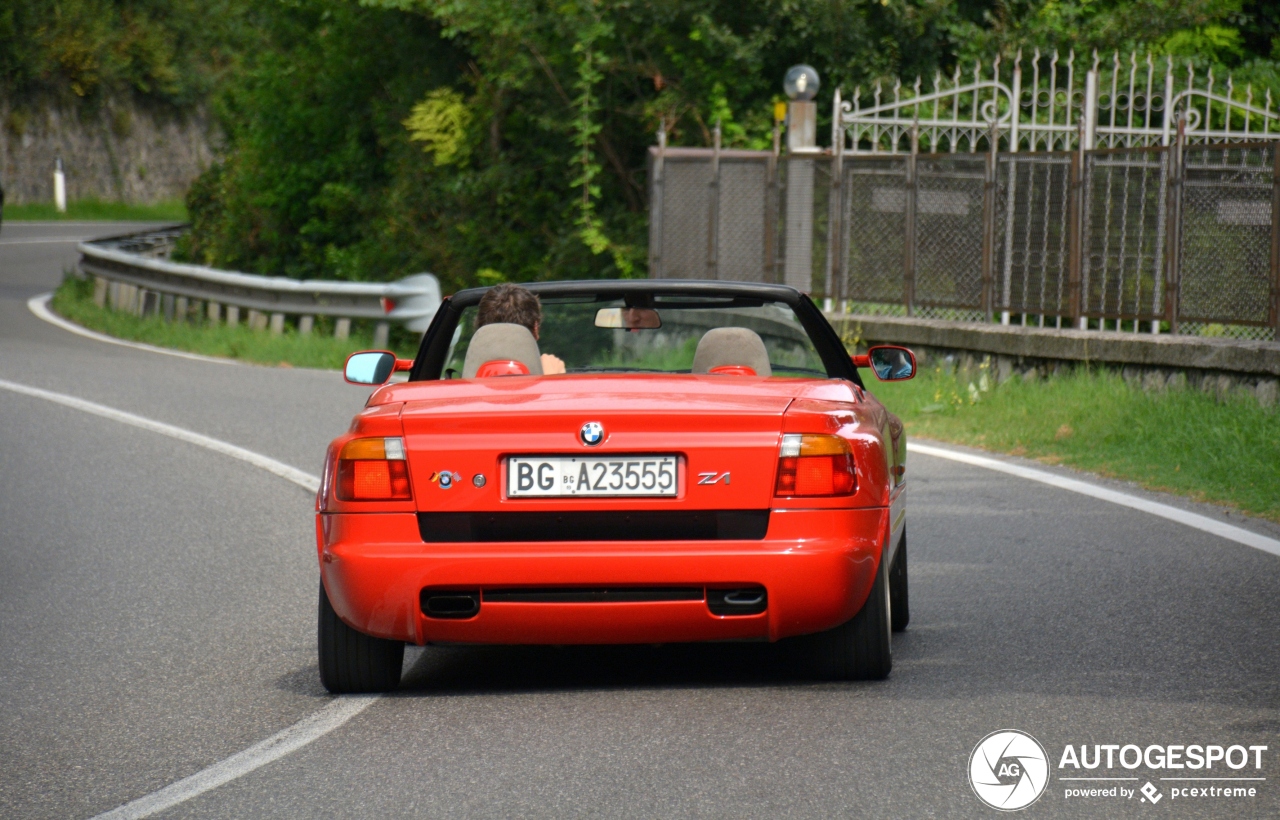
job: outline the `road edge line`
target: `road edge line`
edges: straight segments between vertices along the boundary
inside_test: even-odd
[[[27,303],[28,308],[37,318],[74,334],[97,341],[154,353],[158,353],[203,362],[230,365],[239,365],[244,363],[233,359],[209,356],[165,348],[122,339],[88,329],[55,314],[48,306],[53,296],[52,291],[30,298]]]
[[[1258,533],[1169,505],[1149,500],[1077,479],[977,455],[934,446],[908,442],[908,451],[976,466],[1034,481],[1154,515],[1280,557],[1280,541]]]
[[[345,696],[330,703],[316,713],[250,747],[196,773],[161,789],[97,816],[91,820],[140,820],[203,794],[277,760],[335,730],[366,709],[380,698],[376,695]]]
[[[319,478],[272,458],[208,436],[69,395],[46,390],[0,379],[0,389],[45,400],[193,444],[251,464],[313,492],[318,491],[320,483]]]

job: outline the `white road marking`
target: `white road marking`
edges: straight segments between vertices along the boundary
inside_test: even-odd
[[[1165,504],[1148,500],[1080,480],[972,454],[909,442],[908,451],[977,466],[1045,484],[1151,514],[1275,555],[1280,557],[1280,541],[1252,531]]]
[[[314,714],[249,748],[164,788],[98,816],[94,820],[130,818],[144,818],[195,797],[283,757],[338,728],[374,703],[380,696],[346,696],[334,700]],[[72,396],[0,379],[0,389],[48,401],[197,445],[251,464],[314,492],[319,489],[320,479],[270,457],[195,432]]]
[[[335,700],[315,714],[272,736],[216,764],[144,797],[97,816],[92,820],[135,820],[155,814],[213,789],[289,754],[339,727],[374,703],[380,696],[345,696]]]
[[[50,311],[49,306],[53,293],[44,293],[28,299],[28,308],[38,318],[70,332],[93,340],[135,349],[193,360],[221,364],[243,364],[235,360],[202,355],[124,340],[90,330],[67,320]]]
[[[0,388],[13,392],[42,399],[200,446],[248,463],[281,477],[313,492],[318,491],[320,482],[319,478],[272,458],[205,435],[65,394],[58,393],[0,379]]]

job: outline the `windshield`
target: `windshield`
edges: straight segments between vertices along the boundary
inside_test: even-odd
[[[718,328],[740,328],[754,332],[762,342],[774,377],[828,377],[823,362],[792,308],[784,303],[756,299],[695,297],[681,295],[657,296],[648,302],[649,316],[644,325],[661,324],[631,329],[599,325],[618,324],[619,309],[633,308],[621,299],[599,299],[592,297],[544,297],[538,345],[541,353],[562,358],[567,373],[610,372],[690,373],[699,342],[709,331]],[[477,307],[463,309],[445,365],[444,378],[458,378],[463,371],[468,345],[474,332]]]

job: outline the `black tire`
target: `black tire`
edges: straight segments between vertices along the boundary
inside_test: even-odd
[[[887,678],[892,668],[891,605],[889,590],[889,569],[883,559],[878,569],[875,583],[862,609],[848,622],[815,636],[815,649],[820,673],[824,677],[843,680],[881,680]]]
[[[909,606],[908,583],[907,537],[904,529],[900,546],[889,571],[889,581],[892,622],[892,632],[902,632],[907,628],[910,618]]]
[[[333,694],[384,692],[396,689],[400,682],[405,643],[368,636],[347,626],[336,614],[321,582],[319,594],[318,621],[318,648],[320,677],[325,688]]]

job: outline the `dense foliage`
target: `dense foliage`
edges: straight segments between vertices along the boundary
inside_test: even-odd
[[[73,99],[92,106],[107,96],[127,94],[180,109],[204,102],[220,80],[236,68],[239,56],[254,49],[257,43],[252,0],[8,0],[0,5],[0,93],[11,111],[21,112],[40,104]]]
[[[64,82],[78,64],[49,32],[94,32],[98,77],[143,93],[190,97],[210,78],[225,77],[216,98],[228,138],[227,157],[193,185],[188,204],[196,227],[185,253],[220,266],[297,276],[386,279],[431,269],[452,289],[472,282],[645,274],[647,150],[661,121],[674,144],[707,145],[717,120],[730,146],[765,147],[770,141],[772,102],[781,98],[780,80],[788,65],[808,61],[822,74],[824,91],[896,77],[908,78],[1022,48],[1139,49],[1193,59],[1280,93],[1280,8],[1271,0],[593,0],[264,0],[252,4],[229,0],[200,4],[210,25],[202,27],[189,0],[25,0],[0,13],[0,66],[9,85]],[[154,29],[166,48],[134,49],[130,32]],[[33,31],[45,32],[17,51],[6,49]]]

